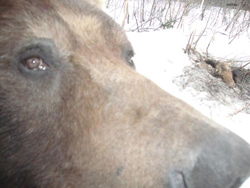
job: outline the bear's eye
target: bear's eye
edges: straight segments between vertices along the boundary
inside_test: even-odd
[[[132,57],[131,57],[127,60],[128,64],[132,67],[135,67],[134,63],[132,59]]]
[[[48,65],[44,63],[42,59],[38,57],[33,57],[29,58],[23,61],[23,64],[27,69],[32,70],[40,70],[44,71],[48,69],[49,67]]]
[[[132,50],[126,50],[123,55],[124,55],[126,62],[127,60],[128,65],[134,68],[135,68],[135,67],[134,63],[132,59],[134,55],[134,51]]]

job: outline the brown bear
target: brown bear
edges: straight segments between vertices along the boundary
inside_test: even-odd
[[[236,135],[205,117],[185,103],[166,93],[149,80],[135,72],[131,58],[134,52],[124,32],[111,18],[101,11],[99,2],[89,0],[0,0],[0,188],[7,188],[237,188],[250,174],[250,146]]]

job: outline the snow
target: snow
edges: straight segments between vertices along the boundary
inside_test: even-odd
[[[191,66],[188,55],[184,53],[183,49],[187,42],[187,38],[183,32],[179,30],[171,29],[173,30],[166,30],[142,33],[128,32],[127,35],[133,46],[136,53],[134,59],[133,59],[136,65],[137,72],[147,77],[153,81],[163,89],[169,93],[183,100],[194,107],[205,115],[228,128],[243,138],[250,143],[250,133],[249,114],[244,113],[240,113],[233,117],[228,117],[232,111],[237,109],[237,104],[232,104],[231,108],[217,104],[216,101],[210,101],[210,103],[204,103],[204,101],[198,100],[206,97],[206,93],[200,93],[194,97],[193,93],[195,93],[191,87],[186,90],[180,90],[177,85],[173,82],[173,78],[182,74],[185,66]],[[228,103],[231,103],[230,98],[228,98]],[[248,49],[250,49],[250,42],[248,45]],[[213,108],[208,108],[212,106]]]
[[[198,21],[191,25],[189,23],[194,16],[191,13],[190,17],[185,18],[185,23],[181,29],[172,29],[150,32],[144,32],[140,33],[136,32],[127,32],[127,35],[133,46],[135,51],[135,55],[133,59],[135,63],[137,72],[150,79],[167,92],[186,102],[208,117],[219,123],[238,135],[248,142],[250,145],[250,122],[249,124],[250,115],[243,111],[234,115],[233,114],[242,108],[242,104],[229,98],[225,98],[227,105],[222,104],[216,100],[207,100],[207,92],[198,92],[192,87],[181,88],[175,83],[176,78],[184,74],[185,67],[191,67],[193,66],[187,54],[184,53],[191,32],[197,29],[196,35],[201,33],[207,22]],[[240,37],[236,37],[233,42],[229,44],[232,39],[229,39],[229,33],[225,31],[225,27],[217,26],[216,27],[217,32],[214,39],[209,48],[209,54],[219,59],[227,59],[250,60],[250,41],[247,35],[243,35]],[[206,48],[212,37],[214,32],[214,28],[208,26],[208,28],[199,42],[196,48],[205,52]],[[240,188],[250,188],[250,179]],[[121,17],[116,18],[120,24],[121,22]],[[130,26],[126,26],[127,29]]]
[[[197,94],[192,87],[181,91],[176,84],[173,83],[173,78],[182,74],[185,66],[191,66],[188,55],[184,53],[183,49],[187,43],[187,38],[184,32],[180,30],[170,29],[172,30],[166,30],[142,33],[128,32],[127,35],[133,46],[136,53],[133,59],[135,63],[137,72],[147,77],[157,84],[160,87],[169,93],[181,99],[189,104],[208,117],[231,130],[244,139],[250,144],[250,126],[249,121],[250,115],[245,113],[240,113],[233,117],[229,117],[229,115],[232,111],[237,109],[237,104],[234,104],[230,107],[218,104],[217,101],[207,101],[202,99],[206,98],[206,94],[205,92]],[[247,45],[242,48],[243,52],[239,52],[236,54],[245,54],[245,48],[250,49],[250,43],[245,43]],[[235,48],[240,50],[238,46],[230,47],[232,51],[226,51],[231,55]],[[240,188],[250,188],[250,180]],[[223,48],[221,46],[220,50],[216,51],[218,58]],[[221,40],[217,40],[218,44]],[[230,99],[227,99],[230,104]],[[223,52],[221,55],[225,55]]]
[[[133,59],[136,65],[136,70],[141,74],[149,78],[156,83],[162,88],[174,95],[179,95],[178,87],[172,83],[172,78],[176,76],[181,74],[184,66],[190,65],[189,59],[187,55],[182,52],[184,51],[180,47],[184,45],[184,37],[179,31],[175,30],[165,30],[157,32],[135,33],[128,32],[127,35],[132,44],[136,54]],[[172,36],[181,37],[179,40],[173,40]]]
[[[136,33],[128,32],[127,34],[133,46],[136,53],[134,59],[137,72],[147,77],[156,83],[160,87],[169,93],[181,99],[197,109],[205,115],[222,125],[223,125],[240,136],[250,144],[250,133],[249,114],[241,113],[232,118],[229,117],[229,112],[235,108],[232,103],[232,108],[220,105],[215,101],[208,103],[208,101],[198,100],[206,97],[206,93],[199,93],[198,97],[191,94],[196,92],[191,90],[192,88],[182,91],[172,81],[174,77],[181,75],[184,67],[191,64],[187,55],[183,51],[187,41],[183,32],[181,30],[166,30],[154,32],[140,33]],[[250,188],[250,179],[241,187],[242,188]],[[250,44],[248,43],[247,49],[250,49]]]

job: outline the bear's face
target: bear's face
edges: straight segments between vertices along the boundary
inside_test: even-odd
[[[250,147],[239,138],[203,116],[188,105],[164,92],[153,83],[136,72],[131,59],[134,53],[131,45],[122,29],[108,16],[97,7],[97,1],[63,0],[8,0],[0,2],[0,163],[0,184],[4,187],[23,188],[32,187],[51,188],[114,187],[118,188],[133,187],[206,187],[227,187],[241,183],[249,174],[250,158]],[[229,173],[224,169],[231,169]]]
[[[123,104],[116,100],[124,100],[130,91],[124,91],[122,81],[129,85],[135,73],[132,61],[133,50],[123,31],[114,21],[95,6],[83,1],[54,1],[6,1],[1,3],[0,23],[1,21],[0,38],[1,76],[0,91],[1,95],[0,104],[1,137],[0,135],[2,153],[0,162],[0,166],[6,164],[1,177],[1,185],[17,187],[32,187],[38,180],[45,188],[54,181],[56,187],[68,187],[67,178],[74,179],[89,168],[87,164],[91,160],[95,161],[94,156],[103,157],[95,154],[100,151],[92,146],[91,141],[99,135],[100,130],[94,131],[100,126],[113,126],[119,121],[118,116],[125,118],[129,121],[134,121],[134,117],[129,118],[122,114],[119,105],[124,105],[128,112],[131,108],[125,100]],[[82,186],[89,184],[88,175],[94,172],[96,167],[89,170],[78,184]],[[113,137],[112,131],[105,135],[101,132],[100,141],[97,145],[102,144],[101,136],[106,137]],[[117,117],[113,119],[108,116],[117,112]],[[63,184],[54,180],[64,178]],[[120,94],[124,94],[124,99],[119,99]],[[78,169],[79,164],[83,166]]]

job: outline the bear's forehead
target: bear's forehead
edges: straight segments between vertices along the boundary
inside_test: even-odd
[[[85,2],[85,0],[80,8],[77,3],[76,6],[68,6],[66,1],[46,0],[35,3],[39,1],[31,1],[23,0],[17,1],[13,0],[9,2],[10,4],[4,6],[5,8],[3,15],[16,20],[19,24],[10,27],[11,30],[16,30],[17,34],[21,24],[25,25],[25,32],[24,40],[28,40],[34,38],[44,38],[53,39],[54,43],[61,48],[71,51],[75,50],[76,46],[84,47],[90,49],[104,48],[112,46],[114,49],[119,47],[128,42],[122,29],[108,16],[96,7]],[[28,2],[32,2],[29,6]],[[3,1],[1,1],[0,4],[1,5]]]

